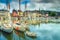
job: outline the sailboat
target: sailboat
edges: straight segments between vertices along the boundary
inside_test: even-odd
[[[6,12],[7,12],[5,15],[5,17],[3,17],[2,22],[2,28],[1,26],[2,31],[9,33],[10,33],[14,30],[13,29],[12,25],[13,26],[12,24],[11,17],[9,12],[10,6],[9,2],[7,0],[7,5],[8,3],[7,8],[8,8]]]
[[[5,14],[0,14],[5,16],[2,16],[2,18],[1,18],[1,22],[0,22],[0,30],[4,31],[5,32],[9,33],[13,31],[13,28],[11,24],[13,23],[11,22],[11,17],[10,14],[6,11],[5,12],[4,11],[1,11],[4,12]],[[7,13],[6,13],[7,12]],[[7,16],[6,16],[7,15]]]
[[[37,34],[33,32],[26,31],[26,35],[30,37],[36,38],[37,36]]]
[[[13,31],[13,27],[9,24],[3,24],[2,26],[2,30],[5,32],[10,33]]]
[[[11,21],[11,16],[10,16],[10,13],[7,13],[8,16],[5,15],[6,17],[4,17],[5,18],[5,20],[4,19],[1,26],[2,31],[7,32],[7,33],[11,33],[13,31],[13,26]],[[6,18],[7,17],[7,18]]]
[[[20,23],[16,23],[14,24],[13,25],[14,29],[21,32],[26,32],[24,31],[29,30],[29,27],[24,23],[18,24]]]
[[[11,33],[13,28],[11,27],[9,27],[3,26],[2,30],[8,33]]]

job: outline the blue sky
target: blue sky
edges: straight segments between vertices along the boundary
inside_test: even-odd
[[[28,3],[31,1],[29,0],[21,0],[21,4],[24,4],[25,2]],[[0,3],[2,3],[6,4],[7,0],[0,0]],[[19,0],[9,0],[9,3],[13,1],[17,2]]]
[[[42,10],[49,10],[56,11],[60,11],[60,0],[21,0],[21,4],[20,2],[21,6],[20,6],[22,11],[25,11],[25,1],[27,3],[27,7],[26,10],[39,10],[39,8]],[[19,10],[17,9],[19,9],[19,5],[18,0],[9,0],[10,6],[10,11],[11,13],[13,9]],[[0,0],[0,9],[7,9],[6,3],[7,5],[6,0]],[[22,10],[22,8],[23,8],[23,9]]]
[[[13,7],[17,4],[17,7],[19,6],[18,1],[20,0],[9,0],[10,6],[11,4],[10,12],[14,9],[16,8],[18,10],[20,8]],[[8,9],[6,8],[7,2],[6,4],[7,0],[0,0],[0,9]],[[24,7],[25,4],[26,3],[30,3],[30,0],[21,0],[20,4]],[[25,9],[25,8],[22,10],[24,11]],[[12,4],[13,4],[13,5],[12,6]]]

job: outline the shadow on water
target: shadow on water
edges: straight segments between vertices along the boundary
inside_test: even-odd
[[[13,32],[9,34],[4,32],[0,31],[0,39],[3,40],[35,40],[35,38],[32,38],[25,35],[25,33],[22,33],[14,30]]]
[[[10,34],[8,34],[4,32],[0,31],[0,39],[3,40],[60,40],[60,31],[59,33],[60,28],[60,24],[57,24],[53,23],[55,24],[51,23],[46,23],[48,24],[44,23],[42,23],[38,25],[29,25],[30,32],[33,32],[37,34],[37,38],[28,37],[25,33],[22,33],[18,31],[12,30],[14,31]]]
[[[15,35],[16,33],[16,38],[18,36],[18,39],[17,40],[33,40],[34,38],[29,37],[25,35],[26,34],[18,31],[14,31]],[[16,39],[15,37],[14,40],[16,40]]]
[[[1,29],[0,31],[0,40],[1,40]]]
[[[1,34],[1,38],[2,38],[3,35],[3,38],[6,38],[4,40],[12,40],[12,33],[10,34],[2,31]],[[2,40],[4,39],[1,39]]]
[[[16,39],[13,35],[13,39],[16,40],[17,37],[17,40],[25,40],[25,34],[21,32],[17,31],[14,31],[13,34],[14,35],[16,36]]]

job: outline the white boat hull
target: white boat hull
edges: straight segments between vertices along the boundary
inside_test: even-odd
[[[3,28],[3,31],[9,33],[11,33],[13,30],[13,28]]]
[[[36,34],[35,33],[26,31],[26,35],[30,37],[36,37]]]
[[[25,27],[24,27],[20,25],[16,25],[15,23],[14,28],[14,29],[18,31],[25,32],[26,31]]]
[[[13,31],[13,27],[7,27],[3,25],[2,24],[1,30],[5,32],[10,33]]]

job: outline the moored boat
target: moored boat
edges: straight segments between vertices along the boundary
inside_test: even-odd
[[[2,25],[1,29],[2,27],[2,31],[9,33],[11,33],[13,31],[13,27],[9,24],[6,24]]]
[[[37,37],[36,33],[32,32],[26,31],[26,35],[30,37]]]
[[[16,24],[12,24],[14,25],[14,29],[18,31],[25,32],[26,30],[22,25]]]

